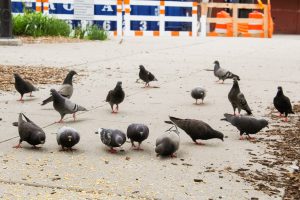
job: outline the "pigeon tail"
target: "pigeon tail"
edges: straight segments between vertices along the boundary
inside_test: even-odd
[[[48,103],[53,101],[53,97],[51,95],[50,97],[44,100],[43,101],[41,105],[42,105],[42,106],[47,104]]]

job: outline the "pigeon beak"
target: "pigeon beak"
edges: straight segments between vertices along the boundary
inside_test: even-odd
[[[268,124],[266,127],[269,129],[269,128]]]
[[[44,139],[42,142],[41,140],[41,144],[44,144],[45,143]]]

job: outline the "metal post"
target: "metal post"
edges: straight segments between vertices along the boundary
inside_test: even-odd
[[[0,38],[12,38],[12,23],[11,6],[11,0],[0,0]]]

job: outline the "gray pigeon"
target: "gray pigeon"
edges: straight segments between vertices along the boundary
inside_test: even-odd
[[[197,100],[200,99],[202,100],[202,104],[203,102],[203,101],[206,96],[207,91],[202,87],[198,87],[194,88],[191,92],[191,96],[196,100],[196,104],[197,104]]]
[[[224,80],[229,79],[237,78],[235,79],[240,80],[239,76],[236,75],[229,71],[225,69],[220,67],[219,61],[215,61],[214,64],[215,64],[214,69],[214,75],[219,79],[218,81],[222,80],[222,83],[224,83]]]
[[[150,87],[150,86],[149,82],[154,81],[158,81],[155,77],[151,72],[147,71],[143,65],[140,65],[139,67],[140,71],[139,74],[139,78],[145,82],[145,87]]]
[[[234,78],[233,81],[233,85],[228,95],[228,98],[230,102],[232,105],[234,112],[234,116],[235,114],[235,110],[238,109],[238,113],[240,114],[241,109],[246,111],[248,115],[252,115],[251,109],[249,107],[244,95],[240,90],[238,82],[236,78]]]
[[[63,83],[60,87],[58,91],[58,93],[62,95],[62,96],[67,98],[70,99],[73,93],[73,83],[72,85],[73,76],[78,74],[75,71],[71,70],[67,75],[63,82]],[[50,97],[44,100],[41,105],[44,105],[48,103],[53,101],[53,99],[51,95]]]
[[[187,133],[196,144],[202,145],[204,143],[198,142],[196,141],[199,139],[204,140],[215,139],[213,138],[221,139],[223,142],[224,135],[220,132],[212,128],[206,123],[200,120],[190,119],[182,119],[174,117],[169,116],[169,117],[171,121],[166,121],[166,123],[172,124],[176,124],[176,125]]]
[[[157,156],[167,156],[176,157],[175,152],[179,149],[180,139],[178,129],[177,131],[177,127],[176,130],[173,130],[169,129],[168,132],[164,133],[164,134],[157,138],[156,142],[156,146],[155,151],[157,154]],[[175,126],[176,128],[176,125]]]
[[[13,123],[14,126],[18,126],[18,129],[20,138],[19,143],[18,145],[14,146],[14,148],[21,148],[21,145],[22,141],[26,141],[27,142],[35,148],[36,148],[36,145],[43,144],[45,143],[46,136],[43,130],[28,118],[22,113],[21,114],[20,112],[18,121],[17,123]],[[26,120],[25,122],[22,117],[23,115]]]
[[[141,143],[148,138],[149,134],[149,129],[146,125],[142,124],[132,124],[128,126],[127,131],[127,136],[130,140],[132,145],[132,147],[136,147],[135,146],[134,142],[138,142],[138,148],[134,149],[137,150],[144,150],[140,148]]]
[[[80,135],[79,134],[75,129],[70,127],[65,127],[65,126],[61,128],[60,128],[57,133],[57,141],[58,145],[61,145],[63,151],[64,151],[66,147],[67,149],[72,150],[72,147],[78,143],[79,143],[80,139]]]
[[[276,109],[279,111],[280,115],[285,114],[285,120],[287,123],[288,119],[288,114],[295,114],[292,108],[292,106],[290,100],[287,96],[284,95],[282,87],[279,86],[278,89],[278,91],[276,95],[273,100],[273,103]]]
[[[106,146],[110,147],[109,152],[114,153],[118,152],[113,148],[117,147],[121,147],[126,141],[126,135],[122,131],[115,129],[116,130],[110,129],[99,128],[97,133],[95,134],[100,134],[100,138],[103,144],[107,145]]]
[[[70,101],[70,100],[60,95],[55,89],[51,89],[51,94],[53,98],[53,106],[56,111],[60,113],[61,117],[60,121],[57,122],[59,123],[63,122],[63,119],[66,114],[73,114],[74,122],[75,120],[75,113],[79,111],[87,111],[87,109]]]
[[[226,119],[221,119],[227,121],[237,128],[240,132],[240,139],[243,140],[243,134],[245,133],[250,140],[252,138],[248,135],[251,134],[255,134],[259,132],[261,130],[266,127],[268,127],[268,121],[264,119],[255,119],[254,117],[246,116],[237,116],[229,114],[224,114],[225,118]]]
[[[14,75],[15,81],[15,86],[16,90],[20,93],[21,97],[21,98],[18,100],[22,102],[24,101],[23,99],[23,95],[27,93],[30,93],[30,96],[32,96],[32,92],[34,91],[38,91],[38,89],[33,86],[30,82],[23,79],[21,77],[19,74],[15,73]]]
[[[117,82],[116,87],[112,90],[110,90],[106,98],[106,102],[109,102],[110,105],[112,110],[112,113],[117,113],[119,108],[118,106],[122,101],[123,103],[124,97],[125,99],[125,94],[122,88],[122,82],[118,81],[120,82]],[[115,103],[116,105],[116,112],[113,107]]]

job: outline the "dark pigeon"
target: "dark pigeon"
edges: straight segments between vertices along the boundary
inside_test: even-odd
[[[145,82],[145,87],[150,87],[150,86],[149,82],[154,81],[158,81],[155,77],[151,72],[147,71],[143,65],[140,65],[139,67],[140,71],[139,74],[139,78]]]
[[[202,144],[201,142],[197,142],[198,139],[204,140],[215,139],[213,138],[221,139],[223,142],[224,135],[220,132],[212,128],[206,123],[200,120],[190,119],[182,119],[169,116],[171,117],[169,117],[171,121],[167,121],[165,122],[171,124],[173,123],[186,132],[196,144]]]
[[[125,97],[125,93],[122,88],[122,82],[119,81],[114,89],[109,91],[109,92],[106,98],[106,102],[109,102],[110,105],[112,110],[112,113],[117,113],[119,108],[118,104],[119,105],[123,101]],[[115,111],[113,106],[115,105],[116,103],[116,111]]]
[[[109,147],[111,147],[110,148],[109,152],[114,153],[118,152],[113,148],[117,147],[121,147],[126,141],[126,135],[122,131],[115,129],[116,130],[110,129],[106,129],[102,128],[97,130],[99,131],[95,133],[98,134],[99,134],[101,139],[102,143]]]
[[[15,86],[16,90],[20,93],[21,97],[19,100],[19,101],[23,102],[23,95],[27,93],[30,93],[30,96],[32,96],[32,92],[34,91],[38,91],[38,89],[31,84],[33,83],[30,83],[30,82],[23,79],[21,77],[19,74],[15,73],[14,75],[15,81]]]
[[[224,80],[229,79],[237,78],[235,79],[240,80],[239,76],[234,74],[231,72],[225,69],[220,67],[219,61],[215,61],[214,64],[215,64],[214,69],[214,75],[219,79],[218,81],[222,80],[222,83],[224,83]]]
[[[250,107],[249,107],[244,95],[240,90],[238,82],[236,78],[234,78],[233,81],[233,85],[228,95],[228,98],[230,102],[232,105],[234,112],[234,116],[235,114],[235,110],[238,109],[238,113],[240,114],[241,109],[246,111],[248,115],[252,115],[252,113]]]
[[[176,130],[173,130],[169,129],[168,132],[164,133],[164,134],[157,138],[156,143],[155,151],[157,154],[157,156],[167,156],[176,157],[175,152],[179,149],[180,141],[179,133],[176,127]]]
[[[63,151],[67,149],[69,150],[73,150],[72,147],[76,145],[80,140],[80,136],[78,132],[73,128],[64,126],[58,130],[57,137],[57,141],[58,145],[61,145]]]
[[[72,84],[73,76],[78,74],[75,71],[71,70],[67,75],[63,82],[63,83],[57,92],[62,95],[62,96],[67,98],[70,99],[73,93],[73,82]],[[41,105],[44,105],[48,103],[53,101],[53,97],[51,95],[50,97],[44,100]]]
[[[138,148],[134,149],[137,150],[144,150],[140,148],[141,143],[148,138],[149,134],[149,129],[146,125],[142,124],[132,124],[128,126],[127,131],[127,136],[130,140],[132,145],[132,147],[136,147],[135,146],[134,142],[138,142]]]
[[[200,100],[201,98],[203,104],[203,101],[206,96],[207,91],[202,87],[198,87],[194,88],[191,92],[191,96],[196,100],[196,105],[199,98]]]
[[[246,134],[249,139],[251,139],[252,138],[248,135],[251,134],[255,134],[259,132],[261,130],[266,127],[268,127],[268,121],[264,119],[255,119],[254,117],[246,116],[237,116],[230,114],[224,114],[225,118],[226,119],[221,119],[227,121],[237,128],[240,132],[240,140],[243,140],[243,134]]]
[[[13,123],[14,126],[18,126],[18,129],[20,138],[19,143],[18,145],[14,146],[14,148],[21,148],[21,145],[22,141],[26,141],[27,142],[35,148],[36,148],[36,145],[43,144],[45,143],[46,136],[43,130],[28,118],[22,113],[21,114],[20,112],[18,121],[17,123]],[[22,117],[23,115],[26,120],[25,122]]]
[[[288,114],[295,114],[293,110],[292,111],[292,106],[290,100],[287,96],[284,95],[282,87],[279,86],[278,88],[277,95],[274,97],[273,102],[274,105],[277,110],[279,111],[280,115],[280,117],[283,113],[285,116],[285,120],[287,123],[288,119]]]
[[[51,89],[51,94],[53,98],[53,106],[56,111],[60,113],[61,117],[60,121],[57,122],[59,123],[63,122],[63,119],[66,114],[73,114],[74,122],[75,120],[75,113],[79,111],[87,111],[87,109],[79,105],[72,102],[68,99],[60,95],[55,89]]]

